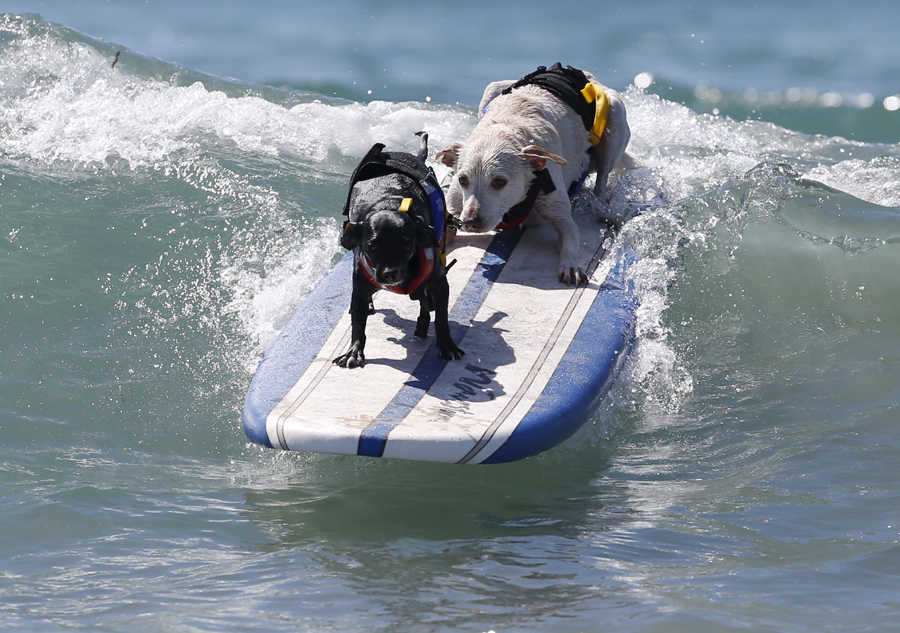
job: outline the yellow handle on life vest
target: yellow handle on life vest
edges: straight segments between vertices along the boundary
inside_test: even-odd
[[[403,198],[400,205],[398,211],[402,213],[407,213],[409,210],[413,201],[412,198]]]
[[[590,134],[590,138],[591,144],[595,146],[599,143],[605,127],[609,113],[610,105],[609,99],[604,90],[595,84],[589,82],[581,92],[587,103],[591,103],[596,101],[596,108],[594,122]]]

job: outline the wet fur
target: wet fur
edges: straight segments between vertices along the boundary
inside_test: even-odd
[[[438,243],[433,232],[408,214],[397,211],[403,198],[413,198],[416,205],[427,204],[418,185],[410,178],[399,173],[356,182],[350,197],[351,217],[360,218],[356,223],[348,225],[341,240],[342,247],[356,251],[350,309],[352,330],[350,350],[333,360],[338,366],[349,368],[363,367],[365,361],[366,327],[367,317],[374,312],[372,297],[379,289],[366,278],[360,266],[360,255],[365,254],[372,263],[376,280],[386,285],[401,285],[409,281],[409,261],[417,255],[417,247],[433,247],[437,255]],[[435,331],[439,356],[446,359],[460,359],[464,354],[452,340],[448,320],[449,287],[444,266],[436,254],[431,276],[408,296],[421,304],[415,332],[416,337],[427,338],[431,310],[435,311]]]
[[[547,167],[556,188],[555,192],[539,196],[534,209],[558,234],[560,254],[558,276],[565,283],[586,283],[587,277],[578,262],[579,231],[573,219],[567,189],[586,169],[597,174],[594,194],[606,203],[608,178],[613,169],[626,160],[625,150],[630,137],[624,105],[615,91],[602,86],[590,73],[584,72],[589,80],[605,90],[610,100],[610,112],[600,143],[589,152],[590,141],[581,119],[572,108],[544,89],[531,85],[522,87],[506,95],[501,94],[514,80],[493,82],[485,89],[479,109],[483,114],[466,143],[454,143],[435,156],[456,171],[447,195],[448,208],[469,232],[486,232],[494,229],[508,210],[524,198],[534,171]]]

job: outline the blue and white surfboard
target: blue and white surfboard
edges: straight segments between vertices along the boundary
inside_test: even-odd
[[[344,370],[331,362],[349,347],[352,256],[349,252],[309,294],[261,362],[247,394],[243,417],[246,435],[257,444],[280,449],[456,463],[498,463],[518,460],[548,450],[568,438],[589,419],[611,386],[634,342],[636,296],[627,274],[635,256],[625,248],[614,258],[604,256],[615,235],[592,217],[576,212],[582,238],[580,258],[588,263],[589,285],[573,288],[558,282],[556,235],[547,225],[478,235],[459,233],[449,249],[448,260],[458,260],[448,273],[450,288],[450,322],[453,338],[466,353],[464,360],[446,361],[437,357],[432,325],[428,340],[413,337],[419,304],[404,296],[379,291],[374,298],[376,313],[368,318],[365,367]]]

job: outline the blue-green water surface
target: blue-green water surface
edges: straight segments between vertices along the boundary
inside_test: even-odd
[[[895,31],[900,15],[896,3],[717,3],[410,3],[131,3],[99,2],[11,2],[0,20],[0,625],[7,630],[173,631],[892,631],[900,620],[900,53]],[[624,95],[638,169],[616,176],[612,206],[643,209],[619,237],[642,254],[633,278],[641,300],[637,349],[591,423],[547,454],[505,466],[469,467],[276,452],[247,443],[240,412],[255,366],[304,296],[340,255],[339,224],[349,173],[374,141],[411,150],[418,129],[431,133],[431,153],[469,135],[484,84],[558,61],[586,68]]]

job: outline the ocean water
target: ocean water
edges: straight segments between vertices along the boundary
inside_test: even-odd
[[[778,2],[488,3],[338,2],[57,2],[4,2],[0,23],[0,623],[4,630],[177,631],[894,631],[900,620],[900,54],[897,2]],[[431,152],[469,135],[483,86],[557,61],[588,69],[624,96],[632,132],[630,151],[640,165],[614,182],[613,208],[642,210],[618,238],[643,254],[634,276],[641,300],[638,347],[590,425],[549,453],[506,466],[466,467],[279,452],[248,444],[241,427],[242,400],[257,363],[297,305],[340,255],[339,218],[350,171],[374,141],[411,150],[418,129],[431,133]]]

